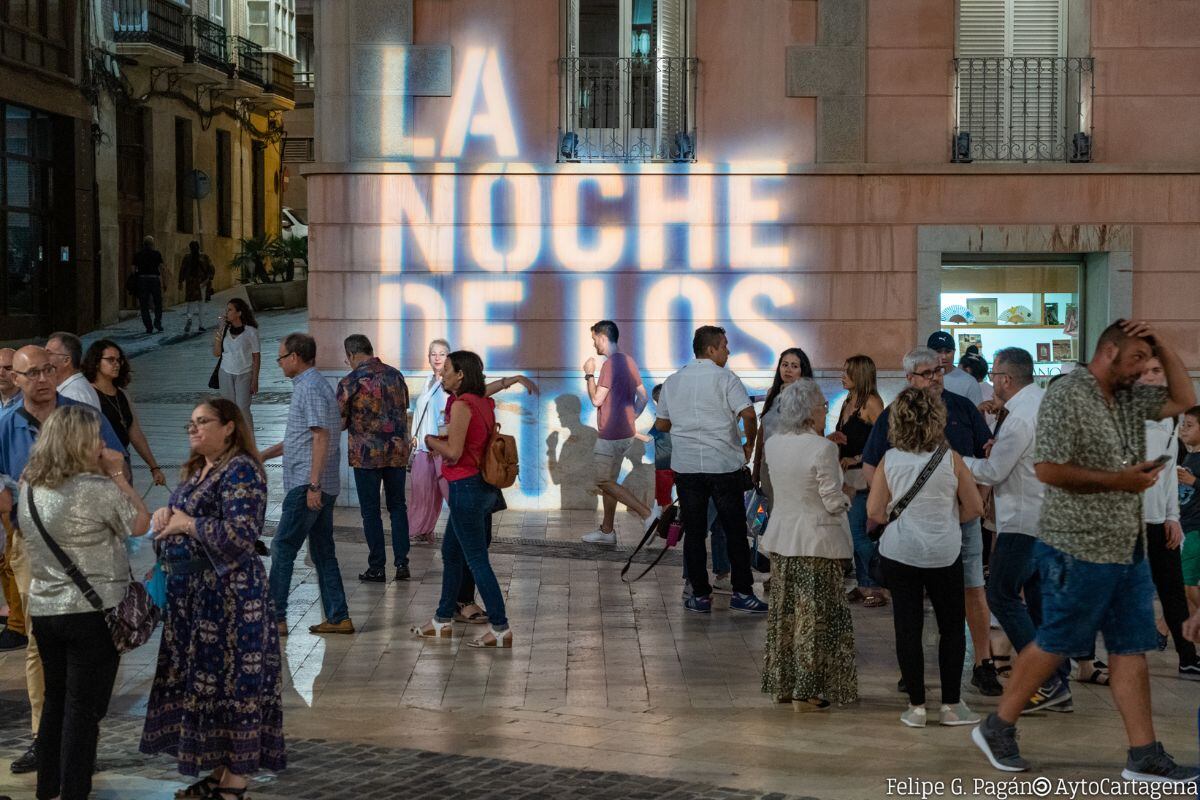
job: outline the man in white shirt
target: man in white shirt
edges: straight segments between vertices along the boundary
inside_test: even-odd
[[[729,609],[752,614],[766,614],[768,605],[754,595],[743,496],[749,485],[747,466],[757,431],[757,418],[747,393],[738,376],[725,368],[730,353],[724,329],[713,326],[702,326],[695,331],[692,348],[696,358],[665,381],[657,406],[656,430],[671,432],[672,446],[671,467],[675,477],[685,535],[684,554],[693,594],[684,601],[685,608],[696,613],[710,613],[712,588],[708,578],[706,540],[708,528],[707,510],[710,499],[714,502],[721,523],[726,531],[733,593]],[[737,429],[739,418],[744,426],[745,441]]]
[[[927,339],[927,347],[937,352],[944,370],[943,386],[946,390],[967,398],[976,406],[983,402],[982,391],[978,382],[973,376],[955,364],[956,349],[953,337],[945,331],[936,331]]]
[[[1033,556],[1045,486],[1036,478],[1034,456],[1038,412],[1045,392],[1034,383],[1033,359],[1027,351],[1014,347],[1000,350],[995,355],[992,373],[996,405],[1000,405],[994,438],[986,458],[963,458],[979,485],[993,486],[997,537],[991,558],[987,592],[988,605],[1018,654],[1034,639],[1041,618],[1039,577]],[[1068,683],[1070,661],[1064,661],[1064,667],[1030,699],[1026,711],[1049,709],[1059,711],[1073,711]]]
[[[1143,509],[1147,539],[1147,550],[1152,576],[1162,608],[1162,616],[1174,641],[1179,663],[1178,674],[1183,679],[1200,680],[1200,662],[1195,644],[1183,637],[1182,628],[1189,612],[1182,571],[1181,550],[1184,534],[1181,524],[1176,466],[1178,449],[1176,419],[1146,420],[1146,461],[1152,461],[1161,456],[1169,458],[1155,484],[1143,494]],[[1166,386],[1166,377],[1161,361],[1152,357],[1139,382],[1147,385]]]
[[[15,375],[12,370],[13,359],[16,351],[11,348],[0,348],[0,418],[21,404],[22,396],[21,392],[15,381]]]
[[[98,411],[102,411],[99,397],[95,389],[79,370],[83,355],[82,343],[78,336],[67,332],[56,332],[51,334],[45,348],[56,370],[55,377],[58,381],[57,393],[74,400],[89,405]]]

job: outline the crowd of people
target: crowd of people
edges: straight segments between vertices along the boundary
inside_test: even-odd
[[[1016,722],[1026,712],[1072,710],[1071,681],[1110,684],[1129,740],[1126,779],[1195,780],[1198,773],[1173,761],[1153,732],[1146,653],[1174,640],[1181,679],[1200,680],[1200,493],[1200,405],[1176,351],[1142,323],[1117,321],[1100,335],[1092,358],[1040,388],[1028,351],[1000,349],[991,365],[971,351],[956,365],[953,339],[939,330],[903,358],[906,387],[885,408],[873,359],[857,354],[846,361],[841,380],[846,396],[834,415],[801,348],[781,352],[761,411],[729,364],[726,331],[706,324],[693,334],[693,359],[649,392],[614,323],[604,319],[590,328],[596,356],[583,364],[584,387],[598,417],[591,478],[604,510],[599,527],[581,537],[594,547],[616,544],[616,509],[623,504],[648,532],[674,503],[683,526],[684,610],[701,615],[723,609],[767,618],[761,691],[801,712],[821,712],[859,699],[852,603],[892,610],[904,726],[927,725],[923,640],[926,600],[937,623],[940,725],[973,726],[972,739],[996,769],[1028,770],[1016,742]],[[510,649],[518,636],[489,556],[493,514],[505,508],[503,491],[483,478],[497,428],[494,394],[516,386],[539,391],[526,375],[487,381],[480,356],[435,339],[427,350],[430,372],[414,398],[402,372],[384,363],[361,333],[342,342],[348,374],[334,386],[316,369],[317,342],[303,332],[282,339],[275,362],[293,384],[283,441],[259,449],[250,414],[261,367],[257,322],[246,302],[228,303],[212,340],[220,395],[197,403],[186,426],[190,453],[167,505],[151,512],[131,484],[131,449],[148,465],[154,484],[168,484],[128,394],[132,367],[118,343],[55,332],[43,345],[0,352],[0,516],[6,528],[0,582],[8,609],[0,650],[24,650],[33,740],[12,771],[37,771],[37,798],[86,798],[90,793],[100,723],[107,710],[123,648],[114,633],[115,617],[137,599],[127,540],[150,532],[163,585],[161,642],[140,748],[174,756],[181,774],[198,779],[176,796],[228,800],[242,797],[256,772],[285,768],[281,651],[295,559],[305,543],[316,571],[322,615],[311,634],[354,635],[332,531],[344,430],[369,558],[361,582],[388,581],[383,505],[390,516],[393,581],[408,581],[411,541],[431,542],[444,505],[450,510],[441,543],[442,583],[434,614],[410,630],[419,639],[451,639],[455,623],[485,626],[470,647]],[[654,442],[655,487],[649,504],[617,479],[634,442]],[[282,458],[283,504],[265,567],[266,460]],[[961,697],[969,635],[974,691],[1001,699],[983,719]],[[757,549],[749,537],[747,497],[768,512]],[[994,625],[1012,646],[992,652]],[[652,404],[654,424],[640,432],[637,421]],[[1108,663],[1096,659],[1096,634],[1102,634]],[[770,572],[759,598],[755,572]]]

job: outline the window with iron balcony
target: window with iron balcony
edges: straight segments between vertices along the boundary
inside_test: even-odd
[[[1066,0],[959,0],[954,84],[956,116],[951,159],[958,164],[974,161],[1057,162],[1091,162],[1092,142],[1091,110],[1094,91],[1094,63],[1092,57],[1068,56]]]
[[[564,0],[563,56],[559,60],[560,106],[557,162],[691,162],[696,160],[695,112],[697,59],[690,57],[686,0]]]

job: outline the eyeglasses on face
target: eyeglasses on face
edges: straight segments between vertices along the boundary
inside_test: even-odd
[[[47,354],[52,358],[65,359],[70,360],[70,354],[51,351],[47,350]]]
[[[913,375],[926,380],[932,380],[939,376],[943,375],[947,370],[944,366],[939,365],[928,369],[912,373]]]
[[[200,417],[194,420],[190,420],[184,425],[185,432],[190,434],[195,432],[203,425],[218,421],[213,418]]]
[[[124,356],[104,356],[100,358],[101,361],[113,364],[118,364],[126,362]]]
[[[294,355],[294,352],[288,352],[276,358],[277,363],[281,364],[283,360],[284,360],[290,356]]]
[[[48,364],[41,368],[34,368],[24,371],[11,370],[15,373],[31,381],[37,381],[43,378],[51,380],[56,372],[56,366]]]

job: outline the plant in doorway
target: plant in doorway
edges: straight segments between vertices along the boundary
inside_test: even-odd
[[[261,283],[273,282],[273,277],[267,270],[267,263],[271,257],[271,248],[276,238],[268,233],[257,236],[239,239],[240,248],[229,263],[231,268],[240,271],[239,279],[242,284]]]
[[[308,247],[308,236],[290,236],[276,238],[271,242],[267,249],[273,265],[282,265],[282,281],[292,281],[295,277],[295,271],[298,261],[306,275],[307,269]]]

